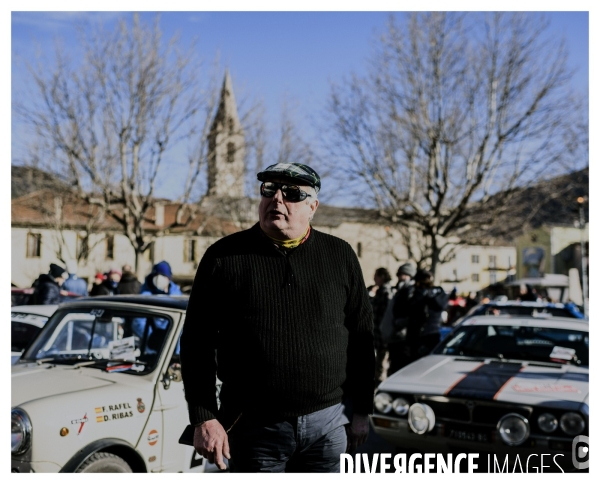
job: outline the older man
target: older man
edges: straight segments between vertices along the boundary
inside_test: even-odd
[[[262,183],[260,190],[259,223],[249,229],[223,238],[209,248],[200,262],[191,293],[181,343],[181,363],[190,421],[195,427],[194,448],[206,458],[224,469],[223,456],[230,460],[230,469],[235,472],[339,472],[340,454],[363,443],[368,435],[368,414],[372,411],[374,358],[372,312],[358,260],[351,247],[340,239],[314,230],[309,224],[319,204],[317,197],[321,185],[319,175],[305,164],[274,164],[256,175]],[[215,392],[215,376],[222,381],[219,409]]]

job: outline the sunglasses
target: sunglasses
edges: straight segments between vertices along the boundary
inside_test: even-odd
[[[298,187],[300,186],[284,184],[276,182],[264,182],[261,184],[260,191],[261,195],[266,198],[272,198],[276,193],[278,189],[281,189],[284,198],[288,201],[293,202],[297,202],[305,200],[308,197],[312,196]]]

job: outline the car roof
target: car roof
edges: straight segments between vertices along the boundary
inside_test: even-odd
[[[60,308],[71,308],[87,306],[91,303],[102,303],[105,305],[112,303],[127,304],[145,306],[153,306],[163,308],[186,310],[189,296],[148,295],[117,295],[113,296],[97,296],[80,298],[61,304]]]
[[[525,317],[521,318],[517,317],[495,316],[475,316],[463,322],[460,326],[487,325],[515,326],[534,327],[543,327],[550,328],[574,330],[587,332],[589,329],[589,323],[584,320],[571,318],[557,317]]]
[[[548,307],[564,308],[566,306],[561,303],[554,303],[538,301],[525,301],[507,300],[505,301],[491,301],[481,304],[484,306],[509,306],[528,307],[532,307],[536,308],[539,307],[543,308]]]
[[[51,316],[55,312],[59,305],[22,305],[18,306],[11,306],[11,312],[16,312],[21,313],[38,315],[43,316]]]

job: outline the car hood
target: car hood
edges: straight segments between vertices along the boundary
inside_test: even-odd
[[[109,379],[90,375],[88,369],[75,369],[70,366],[63,366],[39,365],[35,364],[19,364],[12,366],[11,393],[11,407],[23,404],[30,401],[58,395],[71,393],[108,386],[115,383]]]
[[[551,406],[566,402],[580,404],[586,400],[589,390],[589,369],[570,365],[548,365],[541,363],[487,359],[452,357],[441,355],[431,355],[420,359],[392,375],[379,386],[380,391],[407,393],[417,393],[460,398],[515,402],[532,405],[547,404]]]

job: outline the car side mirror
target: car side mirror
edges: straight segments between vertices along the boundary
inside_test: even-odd
[[[165,389],[169,389],[170,385],[172,381],[177,382],[182,381],[181,368],[180,363],[171,363],[166,372],[162,381],[163,385]]]

